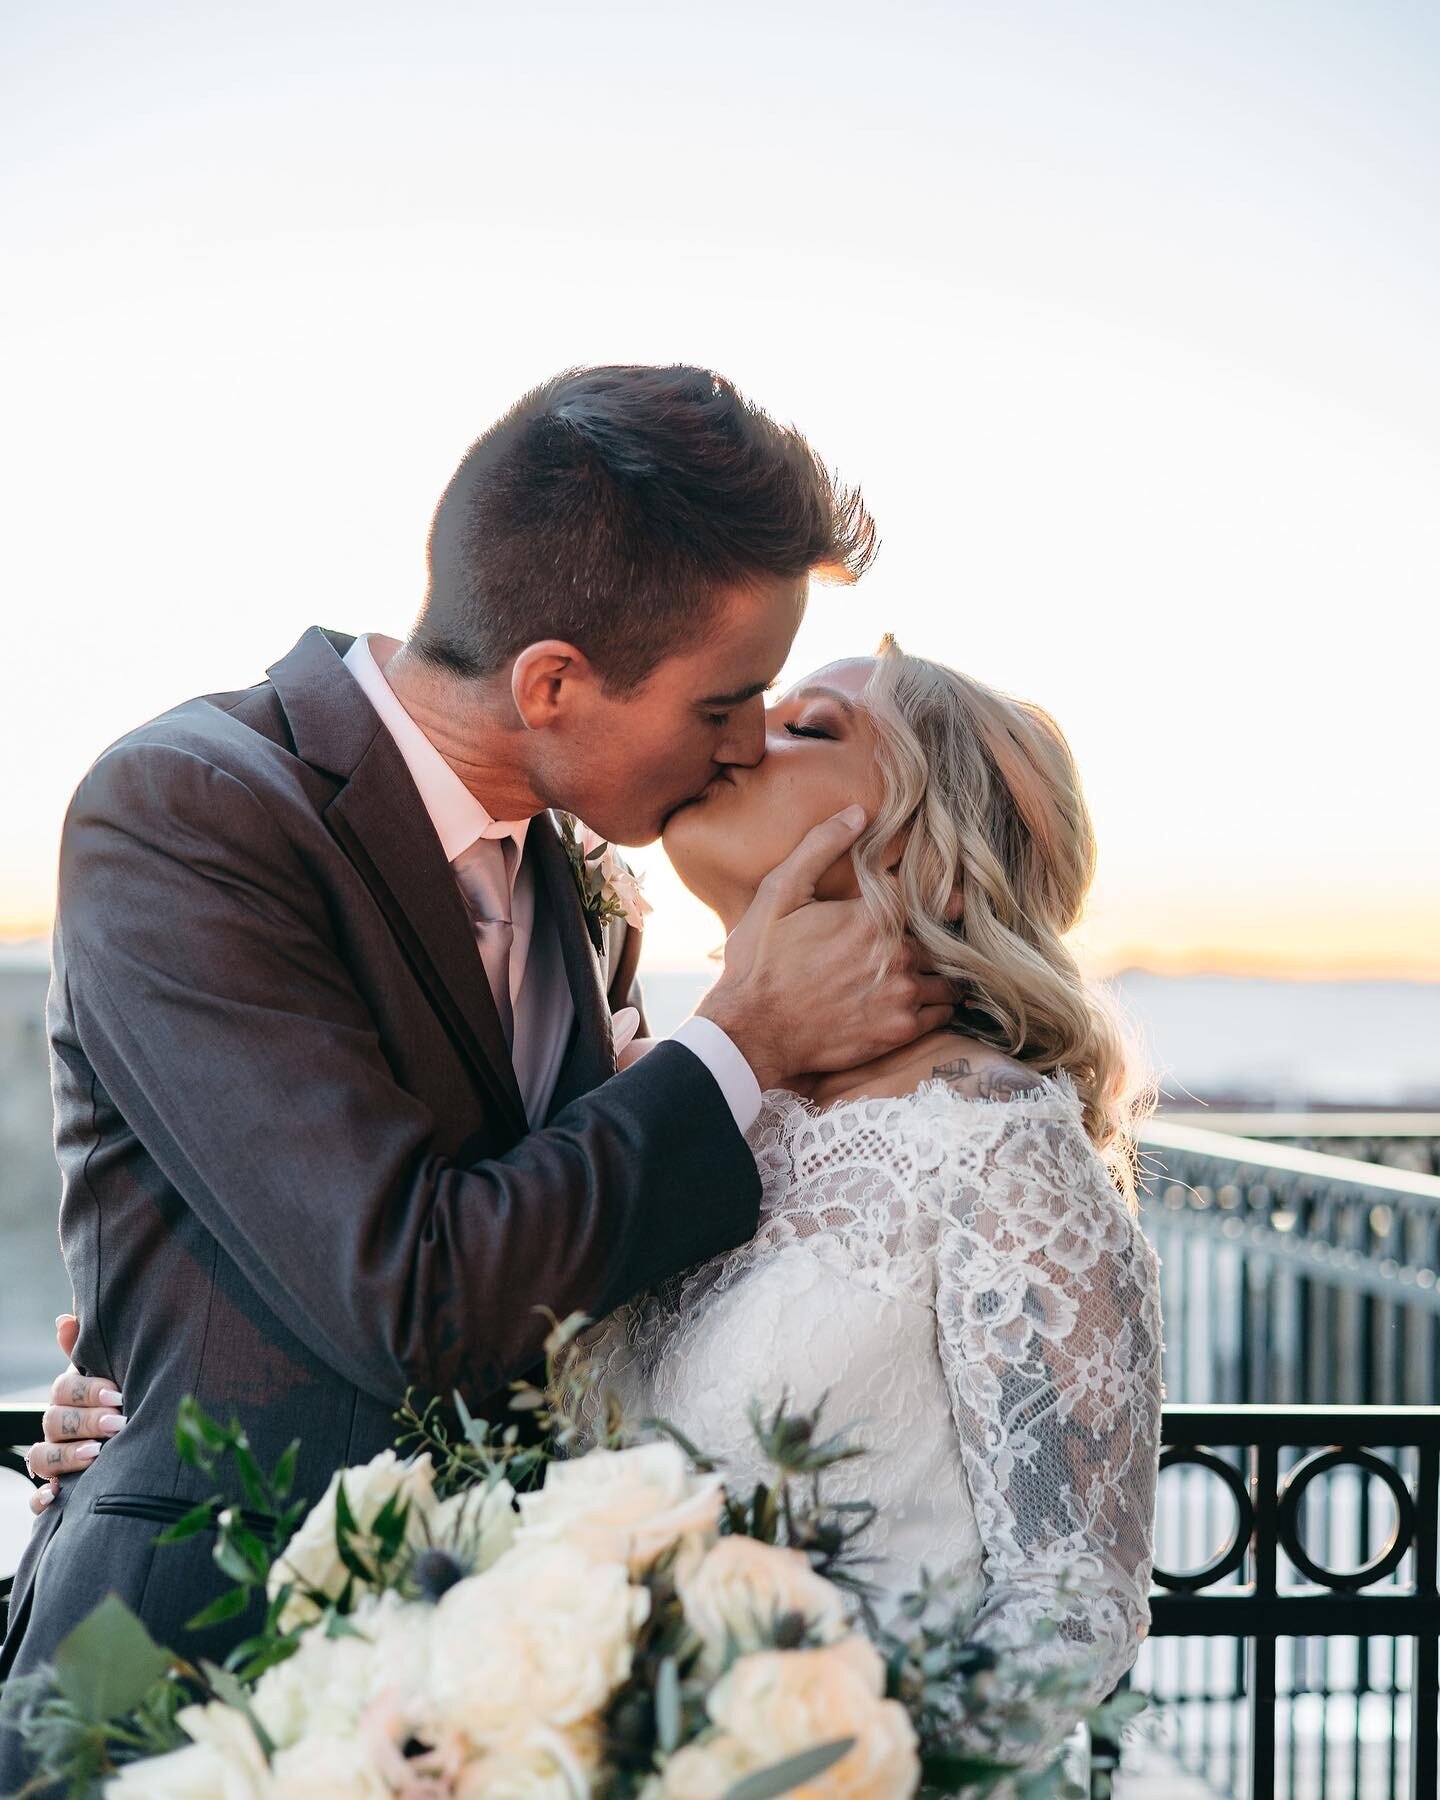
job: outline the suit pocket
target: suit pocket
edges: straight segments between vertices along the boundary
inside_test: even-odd
[[[111,1515],[152,1522],[161,1527],[175,1524],[199,1504],[198,1500],[143,1494],[107,1493],[95,1497],[90,1510],[97,1516]],[[242,1509],[239,1515],[241,1523],[252,1532],[268,1532],[275,1523],[272,1515]]]

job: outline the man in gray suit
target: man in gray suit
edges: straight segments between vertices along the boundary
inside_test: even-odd
[[[878,988],[832,978],[872,956],[855,905],[812,903],[814,882],[851,844],[862,821],[843,815],[811,834],[728,941],[724,974],[676,1036],[618,1074],[614,1015],[638,1004],[636,931],[585,906],[551,808],[579,816],[608,840],[643,843],[721,772],[764,755],[763,693],[786,659],[813,571],[855,576],[873,553],[873,527],[807,448],[704,369],[609,368],[568,374],[529,395],[470,449],[442,498],[430,533],[426,602],[407,643],[313,629],[253,687],[191,700],[132,732],[100,757],[75,794],[64,828],[49,1014],[63,1243],[80,1317],[74,1393],[62,1390],[54,1437],[94,1436],[92,1404],[123,1389],[127,1422],[99,1456],[56,1441],[34,1447],[33,1473],[59,1478],[17,1576],[0,1674],[30,1670],[111,1589],[184,1653],[218,1655],[254,1624],[248,1617],[187,1640],[182,1626],[221,1586],[204,1538],[157,1551],[154,1537],[206,1491],[172,1446],[180,1397],[243,1420],[262,1462],[300,1438],[299,1494],[317,1496],[334,1467],[366,1459],[393,1439],[393,1412],[408,1389],[485,1405],[536,1358],[547,1325],[537,1307],[602,1315],[641,1289],[741,1242],[756,1228],[759,1181],[744,1136],[764,1089],[792,1071],[850,1067],[930,1029],[950,1012],[943,983],[901,967]],[[0,1788],[19,1770],[14,1739],[0,1759]]]

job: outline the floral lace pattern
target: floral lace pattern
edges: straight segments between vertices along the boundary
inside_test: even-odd
[[[863,1494],[879,1503],[872,1578],[896,1596],[926,1571],[956,1577],[975,1602],[974,1636],[999,1648],[1033,1643],[1044,1620],[1057,1629],[1028,1656],[1037,1674],[1084,1656],[1095,1667],[1090,1698],[1101,1700],[1132,1663],[1147,1624],[1161,1393],[1158,1267],[1152,1250],[1087,1139],[1074,1090],[1057,1079],[1007,1099],[970,1100],[937,1079],[905,1098],[860,1100],[817,1111],[786,1092],[771,1092],[749,1137],[764,1183],[760,1229],[750,1243],[671,1282],[591,1334],[626,1409],[668,1419],[725,1462],[740,1482],[760,1473],[743,1422],[750,1399],[811,1405],[825,1393],[831,1426],[853,1423],[870,1455],[836,1470],[835,1498]],[[1057,1714],[1046,1721],[1051,1743],[1074,1722]],[[1027,1760],[1035,1745],[1000,1745],[1000,1752]]]

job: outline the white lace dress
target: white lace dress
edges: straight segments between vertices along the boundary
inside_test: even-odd
[[[1055,1620],[1059,1632],[1027,1659],[1041,1667],[1073,1659],[1077,1645],[1096,1661],[1092,1700],[1099,1701],[1133,1662],[1147,1623],[1160,1405],[1160,1315],[1156,1257],[1085,1135],[1074,1090],[1056,1080],[1009,1099],[968,1099],[936,1079],[909,1097],[852,1101],[818,1111],[784,1091],[769,1092],[750,1137],[764,1185],[760,1228],[752,1241],[627,1308],[592,1335],[612,1386],[631,1417],[661,1416],[720,1461],[742,1491],[765,1472],[746,1419],[752,1398],[771,1410],[786,1392],[801,1410],[825,1399],[827,1429],[849,1426],[870,1453],[826,1477],[831,1499],[868,1498],[880,1507],[866,1546],[879,1560],[865,1571],[893,1601],[922,1575],[958,1577],[979,1640],[996,1648],[1032,1643],[1039,1620]],[[1053,1717],[1051,1743],[1075,1721]]]

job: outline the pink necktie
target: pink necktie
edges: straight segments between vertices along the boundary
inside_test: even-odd
[[[512,892],[514,875],[518,862],[518,845],[508,830],[503,836],[483,834],[450,864],[466,905],[507,1044],[513,1051],[514,1022],[510,985],[510,958],[513,941]]]

